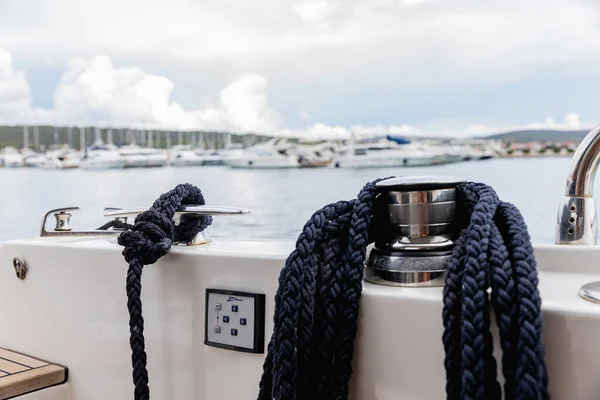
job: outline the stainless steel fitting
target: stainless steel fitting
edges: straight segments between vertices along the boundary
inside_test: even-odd
[[[396,286],[443,286],[446,266],[459,231],[455,218],[456,202],[456,186],[466,181],[452,176],[408,176],[380,181],[377,185],[379,193],[375,201],[373,218],[375,241],[366,261],[365,280],[374,283]]]

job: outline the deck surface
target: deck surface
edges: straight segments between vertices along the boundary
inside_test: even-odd
[[[12,351],[6,349],[0,348],[0,400],[8,399],[45,388],[66,382],[67,378],[67,368],[37,358]]]

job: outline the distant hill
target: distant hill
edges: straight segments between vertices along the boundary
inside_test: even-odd
[[[486,137],[487,139],[501,140],[504,142],[525,142],[542,141],[556,142],[573,141],[580,142],[588,132],[588,130],[522,130],[518,131],[515,131],[491,135]]]

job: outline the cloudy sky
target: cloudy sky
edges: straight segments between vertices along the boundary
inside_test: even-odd
[[[29,123],[77,124],[294,133],[390,131],[395,133],[480,134],[519,127],[588,128],[600,122],[598,99],[600,92],[600,4],[595,0],[504,0],[500,2],[473,0],[137,0],[0,0],[0,124]]]

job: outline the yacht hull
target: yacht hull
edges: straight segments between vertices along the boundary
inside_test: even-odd
[[[24,162],[23,158],[19,155],[17,155],[13,156],[11,153],[11,155],[4,158],[0,159],[0,165],[5,168],[20,168],[24,166]]]
[[[69,368],[70,376],[61,395],[35,399],[105,400],[130,400],[133,392],[125,286],[126,266],[115,238],[46,238],[5,242],[0,249],[0,265],[11,266],[15,256],[26,261],[30,272],[20,281],[12,268],[0,268],[0,291],[7,300],[0,305],[0,346],[59,363]],[[206,400],[219,399],[235,400],[255,398],[265,355],[239,352],[204,345],[206,288],[236,290],[266,294],[265,343],[269,340],[272,330],[273,300],[280,270],[293,247],[292,241],[220,239],[203,246],[175,247],[155,264],[144,270],[142,295],[151,393],[153,398]],[[399,288],[364,283],[361,304],[350,398],[388,400],[406,399],[437,400],[445,397],[444,353],[442,343],[442,288]],[[600,280],[600,272],[597,267],[600,251],[598,247],[560,246],[536,246],[536,254],[540,271],[540,290],[543,301],[546,353],[552,399],[598,399],[597,373],[600,369],[600,348],[597,344],[597,333],[600,329],[600,307],[577,296],[580,286],[589,281]],[[496,358],[501,360],[496,336]]]
[[[125,165],[124,160],[118,160],[107,162],[109,161],[87,162],[84,160],[81,165],[81,169],[92,170],[96,170],[119,169],[123,169]]]
[[[171,165],[178,167],[201,166],[210,166],[223,165],[223,161],[220,155],[199,155],[191,151],[188,152],[178,152],[171,161]]]
[[[168,156],[167,152],[150,148],[144,148],[133,145],[128,146],[124,146],[119,149],[119,153],[124,161],[124,168],[154,168],[167,166],[168,160]]]
[[[337,168],[383,168],[406,167],[414,167],[435,165],[439,159],[433,156],[429,157],[411,157],[408,155],[395,157],[371,157],[357,156],[341,157],[333,162],[333,166]]]
[[[257,169],[266,169],[289,168],[298,168],[300,165],[296,159],[292,157],[250,157],[246,158],[239,157],[241,158],[224,159],[223,162],[230,167],[234,168]]]
[[[124,168],[149,168],[164,167],[167,163],[167,156],[156,156],[134,155],[127,155],[123,156],[124,160]]]

